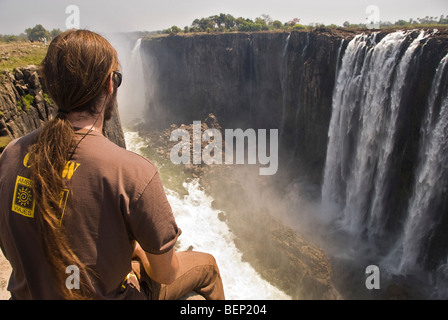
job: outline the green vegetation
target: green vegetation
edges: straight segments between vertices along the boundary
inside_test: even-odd
[[[182,29],[177,26],[158,32],[158,33],[174,35],[182,32],[187,33],[205,32],[209,33],[214,32],[233,32],[237,31],[242,32],[270,31],[281,31],[304,30],[325,29],[342,28],[353,29],[366,28],[365,23],[353,24],[347,21],[340,25],[333,24],[327,25],[320,23],[312,23],[306,26],[299,23],[300,19],[296,18],[284,23],[278,20],[273,20],[269,15],[264,14],[254,20],[241,17],[236,18],[229,14],[220,13],[219,15],[215,15],[205,18],[195,19],[190,26],[186,26]],[[437,28],[448,27],[448,16],[441,15],[440,17],[429,17],[405,20],[399,20],[394,23],[383,21],[380,22],[380,28]]]
[[[6,147],[12,140],[9,136],[0,136],[0,156],[1,154]]]
[[[273,21],[269,15],[262,15],[261,17],[257,17],[254,21],[250,19],[241,17],[236,18],[229,14],[220,13],[222,14],[212,16],[205,18],[195,19],[190,27],[186,26],[183,28],[183,33],[198,32],[231,32],[235,31],[246,32],[250,32],[274,30],[278,30],[293,29],[297,24],[298,28],[306,28],[298,24],[301,19],[296,18],[284,24],[278,20]],[[161,32],[163,33],[168,34],[176,34],[182,32],[181,28],[174,26]]]
[[[26,95],[21,97],[21,99],[17,101],[17,108],[21,109],[23,111],[28,112],[34,102],[34,98],[32,95],[28,94]]]
[[[44,100],[50,105],[52,105],[52,103],[47,93],[43,93]]]
[[[39,24],[35,26],[36,27],[26,29],[25,32],[29,41],[45,41],[51,39],[55,37],[62,32],[60,29],[54,29],[50,31],[48,31],[41,25]]]
[[[0,152],[3,151],[4,148],[8,145],[11,140],[8,136],[0,136]]]
[[[44,58],[47,51],[47,45],[40,43],[32,43],[27,41],[25,42],[16,42],[4,43],[0,42],[0,75],[8,71],[11,72],[15,70],[15,68],[30,65],[39,65]]]
[[[0,42],[8,43],[22,41],[29,41],[34,42],[38,41],[43,42],[48,41],[52,39],[62,32],[60,29],[54,29],[50,31],[46,30],[41,24],[39,24],[32,28],[27,28],[24,32],[19,35],[0,35]]]
[[[388,21],[379,21],[380,28],[399,28],[403,29],[422,28],[444,28],[448,27],[448,16],[442,15],[440,17],[434,16],[427,16],[423,18],[419,18],[415,19],[411,18],[408,21],[401,19],[393,23]],[[365,24],[352,24],[346,20],[343,24],[343,27],[348,28],[356,28],[365,27]]]
[[[22,110],[28,112],[34,102],[34,97],[32,95],[28,94],[23,97],[22,98],[23,105],[22,106]]]
[[[11,72],[16,68],[28,65],[39,65],[45,56],[47,49],[47,43],[63,31],[59,29],[54,29],[50,31],[46,30],[42,25],[39,24],[32,28],[29,28],[19,35],[0,35],[0,75],[8,71]]]
[[[23,33],[19,35],[1,35],[0,33],[0,42],[7,43],[23,41],[27,41],[28,40],[26,34]]]

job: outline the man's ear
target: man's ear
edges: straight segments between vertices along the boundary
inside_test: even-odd
[[[107,82],[106,83],[106,89],[108,93],[108,94],[112,94],[114,91],[114,78],[113,80],[114,73],[111,73]]]

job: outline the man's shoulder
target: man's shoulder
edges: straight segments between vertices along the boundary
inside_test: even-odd
[[[119,148],[122,155],[126,162],[128,162],[134,165],[141,165],[154,170],[158,170],[157,169],[154,163],[150,160],[134,152],[118,146],[116,147]]]
[[[154,175],[158,170],[154,163],[148,159],[132,151],[126,149],[117,145],[104,137],[104,139],[102,143],[102,147],[99,147],[98,152],[98,156],[102,158],[107,162],[112,165],[121,167],[123,170],[132,171],[136,174],[140,174],[137,172],[152,172]]]
[[[23,136],[14,139],[10,142],[8,144],[4,149],[2,154],[6,154],[13,151],[20,150],[24,149],[25,150],[33,143],[34,143],[41,129],[37,129]]]

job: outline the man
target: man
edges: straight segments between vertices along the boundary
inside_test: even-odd
[[[42,73],[45,89],[58,107],[57,115],[42,128],[10,143],[0,157],[0,245],[5,256],[11,263],[13,270],[8,287],[13,299],[178,299],[193,289],[208,299],[224,299],[222,281],[214,258],[209,254],[194,252],[175,252],[174,246],[181,231],[176,224],[157,170],[150,161],[113,144],[101,134],[104,121],[111,117],[121,79],[116,51],[102,36],[86,30],[71,30],[61,34],[52,41],[42,65]],[[139,263],[133,263],[131,268],[131,258],[138,259]],[[137,275],[139,282],[133,281]]]

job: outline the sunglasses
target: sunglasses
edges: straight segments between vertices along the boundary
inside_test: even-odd
[[[121,73],[117,71],[113,71],[113,74],[116,75],[116,84],[117,88],[120,87],[120,86],[122,82],[122,75]]]

